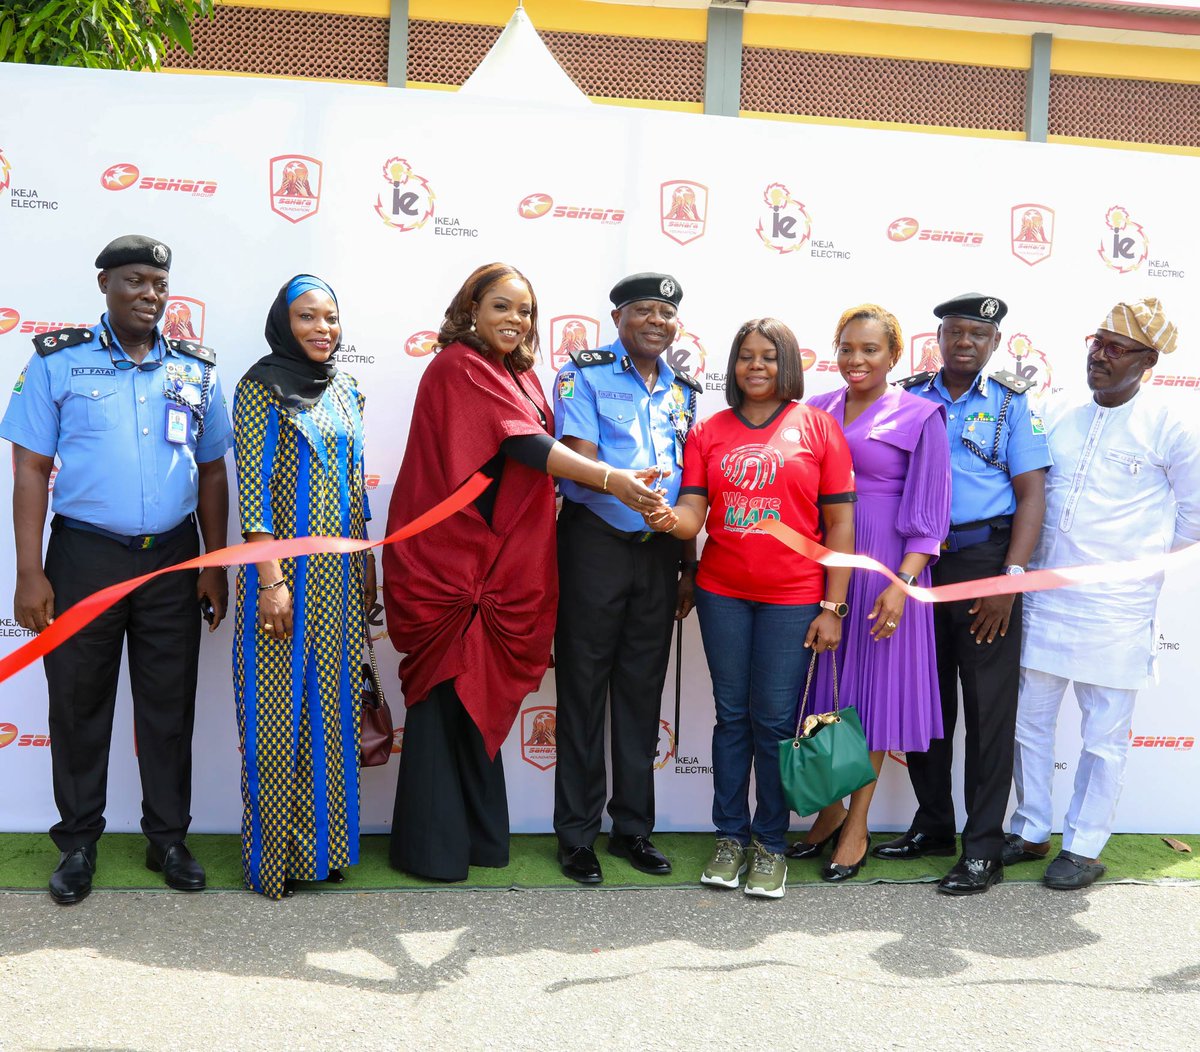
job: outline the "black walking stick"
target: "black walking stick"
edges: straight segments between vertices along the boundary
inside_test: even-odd
[[[682,645],[683,641],[683,619],[676,621],[675,674],[675,720],[674,724],[675,738],[675,753],[677,759],[680,754],[680,730],[681,696]]]

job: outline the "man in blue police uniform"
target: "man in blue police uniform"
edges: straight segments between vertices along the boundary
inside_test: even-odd
[[[629,860],[640,871],[656,875],[670,874],[670,863],[649,840],[654,824],[654,763],[660,728],[659,716],[673,622],[691,610],[695,571],[695,546],[647,529],[645,521],[610,494],[564,480],[558,530],[560,594],[555,644],[557,707],[554,827],[559,841],[558,859],[565,875],[582,883],[600,883],[603,874],[592,844],[600,830],[606,795],[604,735],[606,701],[611,697],[612,796],[607,807],[613,823],[608,852]],[[699,382],[673,371],[663,357],[675,338],[681,287],[671,275],[639,272],[618,282],[610,294],[619,339],[605,348],[575,352],[558,373],[555,386],[556,437],[579,454],[619,467],[656,471],[668,505],[678,500],[686,434],[695,419]]]
[[[1029,382],[1009,372],[983,372],[1000,340],[999,325],[1008,309],[999,298],[970,292],[935,307],[943,367],[938,373],[921,373],[900,382],[912,392],[945,407],[951,451],[952,504],[950,533],[931,575],[935,586],[1024,572],[1040,532],[1045,506],[1045,470],[1051,463],[1044,426],[1025,395]],[[952,855],[955,847],[955,815],[951,792],[952,743],[958,712],[958,682],[961,677],[966,734],[964,792],[968,812],[959,860],[937,888],[950,895],[980,894],[1002,879],[1003,824],[1012,778],[1021,642],[1021,598],[1004,594],[935,605],[934,620],[944,737],[932,742],[928,752],[907,754],[908,772],[920,806],[906,834],[876,847],[872,853],[883,859],[911,859],[926,855]]]
[[[35,354],[21,374],[0,427],[0,436],[14,443],[14,526],[17,560],[15,617],[24,628],[40,633],[61,611],[102,588],[197,556],[197,518],[208,551],[225,546],[228,504],[224,455],[233,441],[211,349],[194,342],[165,339],[157,329],[169,296],[170,248],[152,238],[129,234],[112,241],[95,260],[107,308],[97,325],[35,336]],[[206,874],[183,843],[190,822],[191,754],[201,615],[215,628],[226,612],[227,586],[224,568],[170,573],[145,584],[46,656],[53,784],[60,820],[49,832],[62,857],[49,882],[52,899],[66,906],[89,894],[104,820],[109,750],[122,644],[126,638],[143,806],[142,830],[148,840],[146,865],[177,890],[203,889]],[[50,478],[56,455],[60,465],[54,484],[51,532],[43,567],[42,548]]]

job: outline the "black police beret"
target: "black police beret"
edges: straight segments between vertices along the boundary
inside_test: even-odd
[[[610,293],[610,299],[615,308],[619,309],[630,303],[638,301],[651,300],[669,303],[677,308],[682,298],[682,289],[677,280],[669,274],[644,272],[625,277],[614,286]]]
[[[939,318],[951,316],[981,321],[998,325],[1007,314],[1008,308],[1005,302],[997,297],[972,292],[959,295],[936,306],[933,310],[934,315]]]
[[[129,234],[119,237],[110,242],[100,253],[95,260],[95,266],[101,270],[132,264],[141,264],[158,268],[169,272],[172,256],[170,248],[158,240],[142,235]]]

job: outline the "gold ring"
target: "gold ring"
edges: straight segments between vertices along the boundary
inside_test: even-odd
[[[897,626],[897,622],[890,620],[886,622],[886,627],[894,630]]]

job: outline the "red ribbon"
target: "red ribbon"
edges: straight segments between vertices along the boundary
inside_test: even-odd
[[[315,536],[250,544],[244,543],[209,552],[190,560],[132,579],[106,587],[79,601],[60,615],[40,634],[0,660],[0,682],[4,681],[54,649],[144,583],[164,574],[189,569],[246,564],[325,553],[353,553],[403,541],[434,526],[474,501],[491,482],[486,476],[477,473],[446,499],[381,541]]]
[[[758,529],[770,534],[791,550],[827,567],[859,568],[881,573],[903,589],[907,595],[921,602],[945,602],[1052,589],[1074,585],[1139,579],[1193,562],[1200,557],[1200,544],[1194,544],[1177,551],[1126,562],[1030,571],[1024,574],[997,576],[930,588],[905,585],[889,567],[868,556],[835,552],[805,537],[778,520],[764,519],[755,524]]]

